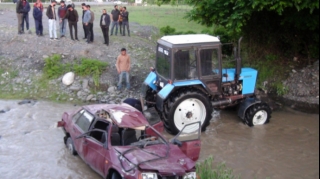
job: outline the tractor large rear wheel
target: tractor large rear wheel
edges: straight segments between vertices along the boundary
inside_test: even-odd
[[[176,93],[176,96],[172,97],[165,106],[164,113],[165,122],[165,126],[170,133],[174,135],[178,133],[183,129],[185,125],[201,121],[201,131],[205,131],[207,126],[208,126],[211,118],[211,114],[213,110],[212,106],[209,100],[205,95],[198,91],[187,91],[183,92]],[[195,124],[194,127],[190,127],[183,132],[193,132],[199,127]]]

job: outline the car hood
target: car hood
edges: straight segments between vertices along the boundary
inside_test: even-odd
[[[134,165],[138,166],[141,171],[157,171],[161,174],[167,176],[173,175],[177,175],[181,176],[195,168],[195,162],[186,156],[180,149],[180,148],[174,145],[170,145],[169,148],[163,144],[159,145],[148,146],[144,148],[136,148],[129,152],[125,152],[131,148],[129,147],[115,147],[115,149]],[[124,168],[126,169],[130,168],[130,164],[125,164],[125,161],[119,161],[124,164]],[[165,155],[169,149],[168,156]]]

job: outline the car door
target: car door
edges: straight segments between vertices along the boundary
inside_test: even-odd
[[[70,132],[75,146],[75,148],[80,157],[84,159],[84,154],[83,147],[85,140],[83,137],[79,138],[79,137],[88,131],[91,124],[94,118],[94,116],[85,110],[83,109],[84,110],[80,110],[79,113],[75,114],[73,120],[72,131]]]
[[[90,167],[102,176],[106,176],[106,169],[109,164],[110,160],[109,159],[108,147],[107,136],[107,132],[99,129],[95,129],[91,131],[87,133],[88,134],[82,138],[84,139],[83,146],[84,160]]]
[[[198,55],[200,60],[199,62],[200,70],[199,68],[200,74],[200,78],[202,82],[203,82],[210,93],[214,95],[220,94],[221,90],[221,75],[220,52],[220,48],[216,47],[217,48],[212,48],[200,49]]]
[[[192,123],[184,126],[184,127],[177,136],[176,136],[170,141],[174,143],[174,144],[178,144],[178,145],[183,153],[187,155],[188,157],[194,161],[197,161],[199,158],[201,147],[201,142],[200,138],[201,134],[201,123],[199,122],[195,123]],[[194,129],[194,132],[189,133],[190,129]],[[189,132],[184,132],[184,131],[188,131]]]

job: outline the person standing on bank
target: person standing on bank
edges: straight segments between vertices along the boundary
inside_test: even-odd
[[[126,7],[123,7],[123,11],[122,15],[123,21],[123,36],[125,36],[125,30],[127,26],[127,28],[128,36],[130,37],[129,21],[129,12],[128,12]]]
[[[77,11],[71,6],[73,5],[68,5],[67,8],[68,10],[64,18],[62,18],[68,20],[70,34],[71,40],[75,40],[80,41],[78,39],[77,24],[78,20],[79,17]],[[75,31],[75,39],[73,37],[73,27]]]
[[[84,6],[83,8],[85,12],[84,11],[83,21],[82,19],[85,30],[85,34],[87,34],[87,39],[86,41],[88,44],[91,43],[91,36],[90,27],[89,23],[91,19],[91,14],[89,8],[88,10],[88,6]]]
[[[18,22],[18,34],[22,34],[22,25],[23,11],[23,7],[22,0],[18,0],[16,3],[16,11]]]
[[[48,6],[46,14],[49,20],[49,30],[50,40],[59,40],[57,39],[56,24],[56,13],[55,9],[56,1],[54,0],[52,0],[50,5]]]
[[[82,19],[83,20],[85,12],[85,10],[84,10],[86,6],[86,4],[84,3],[80,4],[82,5],[82,11],[83,9],[82,13],[83,11],[82,15]],[[85,28],[86,30],[84,23],[83,22],[82,20],[83,28],[84,34],[84,38],[82,39],[87,39],[87,36],[86,32]]]
[[[122,82],[124,75],[126,79],[126,89],[129,90],[130,88],[130,79],[129,74],[131,66],[131,62],[130,57],[127,53],[125,48],[122,48],[121,50],[121,54],[118,56],[116,64],[117,71],[119,75],[119,77],[118,90],[120,91],[122,87]]]
[[[22,0],[23,10],[22,25],[22,33],[24,33],[24,22],[26,22],[26,30],[29,31],[29,19],[30,5],[28,1],[26,0]]]
[[[120,34],[122,35],[123,34],[122,30],[123,26],[123,17],[122,19],[123,8],[124,7],[120,6],[120,11],[119,22]]]
[[[110,20],[111,22],[109,14],[108,15],[106,9],[103,9],[103,14],[101,15],[100,24],[101,29],[104,37],[104,45],[105,43],[108,47],[109,45],[109,32]]]
[[[63,1],[60,2],[60,7],[58,9],[59,24],[60,32],[60,38],[65,37],[66,30],[67,24],[67,19],[64,19],[64,18],[66,14],[68,9],[67,8],[65,5],[65,2]]]
[[[112,26],[111,31],[111,36],[112,36],[114,31],[114,27],[116,27],[116,30],[115,35],[117,35],[118,31],[119,19],[120,15],[120,11],[118,10],[118,6],[116,5],[115,4],[114,8],[111,13]]]
[[[35,27],[37,36],[43,36],[43,31],[42,16],[43,16],[41,8],[41,4],[39,3],[35,3],[36,6],[34,7],[33,11],[33,15],[35,22]]]
[[[93,27],[94,23],[93,25],[94,19],[94,13],[95,12],[91,11],[91,6],[89,5],[87,5],[88,9],[90,12],[91,18],[89,22],[90,27],[91,37],[90,41],[93,42],[94,40],[94,34]]]
[[[42,0],[37,0],[35,4],[34,2],[34,8],[36,8],[38,4],[40,4],[40,8],[43,13],[43,5],[41,1]]]

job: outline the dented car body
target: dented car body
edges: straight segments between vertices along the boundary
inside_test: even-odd
[[[100,104],[86,106],[80,108],[74,112],[65,112],[62,117],[62,120],[58,122],[58,126],[63,128],[65,134],[64,141],[67,147],[74,155],[78,154],[90,167],[106,179],[187,179],[196,178],[196,172],[195,163],[199,157],[201,145],[200,138],[200,123],[195,123],[184,127],[196,129],[193,133],[183,133],[183,131],[169,141],[165,139],[162,134],[163,126],[162,121],[151,126],[148,121],[141,112],[130,106],[125,104],[118,105]]]

